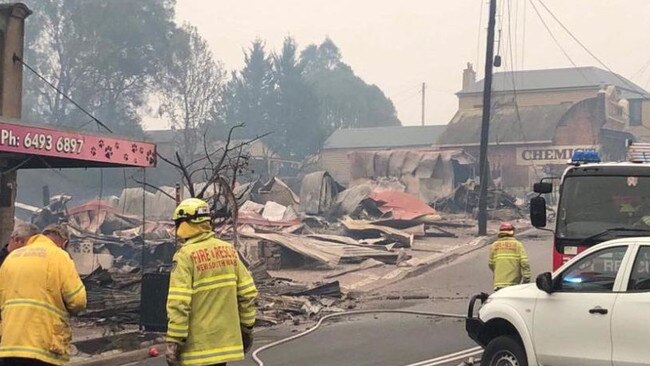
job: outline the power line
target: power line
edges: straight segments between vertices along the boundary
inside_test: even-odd
[[[575,69],[579,71],[582,76],[587,82],[591,82],[583,72],[577,65],[562,46],[551,30],[534,3],[533,0],[529,0],[529,1],[538,17],[553,40],[558,47],[569,61],[574,67]]]
[[[518,24],[519,2],[515,0],[514,22],[514,27],[515,31],[514,38],[514,64],[512,65],[513,69],[515,69],[517,65],[518,55],[518,42],[517,38],[518,30]],[[510,12],[511,1],[512,0],[508,0],[508,4],[509,10]],[[510,21],[510,13],[509,14],[509,23]],[[509,24],[509,28],[510,30],[510,26]]]
[[[650,65],[650,59],[648,59],[648,61],[638,70],[631,76],[631,79],[635,79],[638,75],[639,77],[643,75]]]
[[[501,0],[500,13],[498,16],[499,20],[498,31],[498,35],[497,48],[496,55],[501,55],[501,47],[503,35],[502,33],[503,27],[503,23],[504,17],[503,17],[505,6],[503,6],[503,4],[505,0]]]
[[[411,92],[416,89],[420,90],[418,89],[420,88],[419,84],[412,84],[408,83],[410,84],[405,88],[400,89],[400,91],[388,97],[391,99],[393,99],[399,96],[406,94],[407,92]]]
[[[396,99],[398,100],[393,101],[393,104],[398,105],[396,104],[401,104],[407,101],[409,101],[415,97],[419,96],[421,92],[420,87],[420,86],[417,87],[419,88],[402,98]]]
[[[521,70],[525,69],[525,52],[526,32],[527,8],[527,2],[523,1],[523,28],[522,41],[521,62]]]
[[[516,79],[515,72],[516,64],[513,59],[512,40],[511,17],[511,0],[508,0],[508,32],[510,51],[509,53],[512,83],[513,95],[513,102],[515,111],[516,121],[521,133],[522,138],[524,141],[525,146],[530,147],[528,140],[526,136],[526,132],[523,125],[519,108],[517,100],[518,95],[517,94]],[[536,164],[532,160],[533,170],[538,179],[542,179],[539,173]]]
[[[482,22],[482,18],[484,6],[484,1],[486,0],[479,0],[481,5],[480,7],[479,18],[478,28],[477,43],[477,48],[476,64],[477,69],[480,61],[480,50],[481,40],[480,42],[481,33],[482,27],[481,29]]]
[[[92,119],[83,124],[76,128],[78,129],[82,129],[89,124],[93,122],[96,122]]]
[[[79,109],[80,110],[87,115],[92,118],[92,120],[112,134],[114,132],[108,127],[66,94],[48,80],[37,71],[29,65],[22,60],[22,58],[15,54],[13,56],[13,62],[18,62],[29,70],[49,86]]]
[[[615,73],[602,61],[581,42],[555,15],[544,3],[542,0],[538,0],[539,2],[546,10],[555,20],[567,33],[572,39],[577,42],[580,46],[602,66],[608,71],[616,76],[620,80],[629,86],[632,90],[629,91],[642,95],[645,94],[635,90],[635,86],[631,84],[628,80]]]

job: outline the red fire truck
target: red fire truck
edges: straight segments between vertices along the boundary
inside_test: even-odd
[[[576,151],[569,165],[560,179],[558,206],[554,234],[553,269],[557,269],[570,258],[589,247],[598,243],[615,238],[638,236],[650,236],[650,144],[641,144],[633,143],[628,147],[628,162],[601,162],[597,152],[593,151]],[[540,195],[531,199],[530,206],[531,223],[538,228],[547,227],[546,212],[546,201],[542,195],[553,192],[553,178],[546,178],[534,185],[534,191]]]

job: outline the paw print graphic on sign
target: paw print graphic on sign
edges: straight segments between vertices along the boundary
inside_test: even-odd
[[[150,150],[148,150],[146,155],[146,159],[149,163],[149,164],[153,165],[155,162],[155,157],[152,151]]]
[[[135,153],[138,151],[138,147],[137,144],[132,144],[131,149],[132,152]]]
[[[114,144],[116,150],[119,150],[120,149],[120,145],[119,142],[115,142],[115,146]]]
[[[112,157],[113,153],[113,148],[110,146],[106,146],[105,151],[105,156],[108,160],[109,159]]]
[[[139,153],[142,154],[144,154],[144,148],[142,147],[139,148]]]
[[[105,144],[103,139],[101,140],[99,140],[99,144],[98,144],[100,149],[103,148],[104,148]]]
[[[129,155],[125,153],[123,156],[124,160],[127,161],[129,160]]]
[[[96,156],[97,155],[97,151],[96,147],[93,146],[91,149],[91,151],[90,151],[92,156]]]

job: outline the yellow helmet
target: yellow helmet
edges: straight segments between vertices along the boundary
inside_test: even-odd
[[[210,210],[209,205],[203,200],[195,198],[190,198],[182,201],[174,211],[172,219],[178,225],[183,222],[195,223],[196,224],[208,221],[211,221]]]

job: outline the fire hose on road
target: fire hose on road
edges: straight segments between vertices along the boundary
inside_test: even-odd
[[[445,313],[404,310],[357,310],[348,312],[336,313],[327,315],[321,318],[316,325],[298,334],[273,342],[254,351],[252,355],[253,360],[260,366],[265,366],[264,362],[258,356],[261,352],[281,345],[306,336],[311,333],[320,328],[323,323],[327,320],[335,318],[357,315],[386,313],[416,315],[447,318],[466,319],[465,315]],[[434,359],[419,362],[408,366],[432,366],[459,360],[465,357],[473,356],[481,352],[480,347],[474,348]]]

